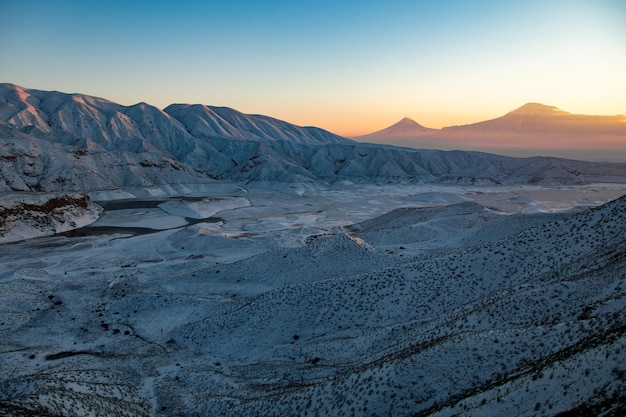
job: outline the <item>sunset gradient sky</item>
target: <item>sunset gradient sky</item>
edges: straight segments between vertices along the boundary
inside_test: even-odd
[[[539,102],[580,114],[626,114],[626,0],[428,1],[293,1],[128,1],[0,1],[0,57],[0,80],[38,89],[86,93],[129,105],[143,101],[161,108],[175,102],[230,106],[246,113],[265,114],[300,125],[315,125],[348,137],[384,128],[407,115],[429,128],[464,124],[497,117],[528,102]]]

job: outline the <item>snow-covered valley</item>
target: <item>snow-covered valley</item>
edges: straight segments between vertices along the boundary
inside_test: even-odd
[[[223,182],[185,194],[185,198],[134,191],[92,193],[106,209],[92,228],[121,226],[152,229],[150,233],[115,233],[45,237],[0,245],[0,415],[326,415],[477,415],[557,415],[561,413],[622,415],[626,394],[626,334],[626,201],[624,184],[540,187],[536,185],[466,186],[434,184],[356,185],[248,184]],[[111,199],[142,197],[134,203]]]

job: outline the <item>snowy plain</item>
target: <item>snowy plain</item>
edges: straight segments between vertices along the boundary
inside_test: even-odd
[[[56,415],[401,415],[552,415],[593,405],[593,398],[624,398],[626,275],[625,261],[626,205],[623,200],[590,210],[626,194],[624,184],[598,184],[579,186],[464,186],[417,184],[318,186],[224,183],[179,197],[158,192],[146,199],[146,190],[127,190],[112,197],[142,197],[147,207],[123,208],[123,199],[91,226],[150,227],[154,233],[136,234],[123,231],[89,236],[52,236],[1,245],[0,264],[0,409]]]

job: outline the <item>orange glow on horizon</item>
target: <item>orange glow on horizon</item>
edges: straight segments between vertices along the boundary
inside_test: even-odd
[[[341,136],[351,138],[370,134],[387,128],[407,117],[413,120],[425,128],[438,129],[449,127],[469,125],[499,118],[525,104],[521,103],[517,106],[496,111],[490,110],[482,113],[474,112],[466,114],[460,113],[453,114],[408,112],[404,114],[398,112],[392,115],[388,114],[377,114],[369,113],[365,115],[356,113],[337,116],[333,114],[319,114],[302,116],[286,114],[283,119],[292,123],[303,126],[316,126]],[[609,113],[593,112],[585,113],[571,112],[568,108],[556,107],[572,115],[593,117],[594,116],[610,116],[623,117],[621,113]],[[620,121],[626,124],[626,116]],[[622,142],[626,139],[621,137]],[[620,138],[615,140],[619,142]]]
[[[341,136],[351,138],[370,134],[388,127],[400,121],[405,117],[410,118],[424,127],[434,129],[440,129],[444,127],[456,126],[470,124],[479,122],[500,116],[495,116],[488,114],[483,118],[474,114],[470,115],[456,115],[452,116],[442,115],[415,116],[399,113],[399,115],[377,114],[355,114],[338,117],[334,115],[319,115],[313,118],[311,115],[303,116],[293,116],[287,115],[277,117],[292,123],[302,126],[313,126],[321,128]]]

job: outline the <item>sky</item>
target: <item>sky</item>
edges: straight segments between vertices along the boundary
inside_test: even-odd
[[[245,113],[263,114],[304,126],[318,126],[347,137],[380,130],[407,116],[430,128],[459,125],[498,117],[528,102],[538,102],[579,114],[626,114],[626,0],[422,1],[230,0],[226,1],[92,0],[70,1],[0,0],[0,80],[30,88],[95,95],[129,106],[142,101],[161,108],[173,103],[195,103],[232,107]]]

